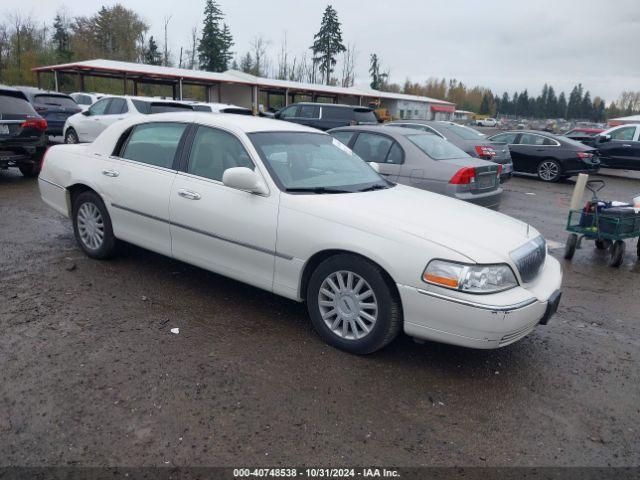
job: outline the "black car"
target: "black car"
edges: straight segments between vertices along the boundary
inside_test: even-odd
[[[617,168],[631,170],[640,170],[640,125],[622,125],[603,132],[597,136],[594,144],[598,151],[601,161],[601,166],[611,168]]]
[[[0,86],[0,169],[6,169],[17,166],[23,175],[29,177],[34,177],[38,175],[40,167],[40,159],[46,147],[46,138],[45,133],[47,126],[46,120],[39,116],[27,100],[26,96],[19,90]]]
[[[317,103],[295,103],[280,110],[274,114],[274,118],[305,125],[325,131],[334,128],[346,126],[361,125],[371,125],[379,123],[377,118],[373,110],[369,108],[350,105],[329,104]]]
[[[520,130],[501,133],[488,137],[490,141],[504,143],[508,145],[513,163],[514,172],[520,173],[535,174],[543,181],[554,182],[582,173],[592,173],[598,170],[600,162],[596,150],[581,143],[562,136],[554,135],[546,132],[527,130]]]
[[[59,136],[63,134],[63,128],[67,118],[81,111],[82,110],[74,100],[68,95],[57,92],[53,92],[32,88],[20,88],[38,114],[44,118],[47,122],[47,135]]]
[[[511,178],[513,171],[513,167],[508,147],[502,143],[497,143],[488,141],[485,135],[472,128],[447,121],[407,120],[397,120],[384,124],[390,126],[408,128],[432,133],[448,141],[464,151],[472,157],[480,158],[486,160],[502,165],[501,175],[500,178],[502,184]]]

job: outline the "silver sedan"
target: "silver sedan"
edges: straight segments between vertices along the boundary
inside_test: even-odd
[[[445,195],[490,208],[498,209],[503,191],[500,185],[501,165],[472,157],[459,148],[435,135],[405,128],[380,126],[355,126],[333,129],[328,132],[337,140],[348,147],[361,158],[370,163],[388,180]]]

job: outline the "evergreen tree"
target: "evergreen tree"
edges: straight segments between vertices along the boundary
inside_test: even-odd
[[[499,113],[501,113],[507,115],[511,113],[511,105],[509,96],[507,92],[504,92],[502,98],[500,102],[500,108]]]
[[[517,105],[517,115],[521,116],[525,116],[525,117],[530,115],[528,91],[526,89],[518,96]]]
[[[323,16],[320,29],[314,36],[314,42],[311,48],[313,55],[314,64],[317,64],[326,84],[329,84],[331,80],[331,75],[337,62],[336,57],[338,54],[347,50],[343,43],[340,23],[335,9],[329,4],[325,10]]]
[[[553,87],[549,86],[547,94],[547,99],[545,109],[546,114],[547,118],[558,117],[558,101]]]
[[[240,62],[240,70],[245,73],[252,73],[253,69],[253,60],[251,55],[248,51],[245,56],[243,56]]]
[[[68,62],[71,60],[72,54],[70,47],[70,34],[68,26],[63,17],[59,12],[55,17],[53,26],[54,30],[53,41],[54,43],[58,61],[64,62]]]
[[[589,90],[587,91],[584,96],[581,103],[580,112],[581,110],[580,118],[587,120],[592,120],[595,116],[595,110],[592,103]]]
[[[144,58],[144,63],[151,65],[162,65],[162,55],[158,48],[158,46],[152,35],[149,39],[147,48],[145,49]]]
[[[482,98],[482,100],[480,106],[479,113],[483,115],[487,115],[490,114],[491,110],[491,103],[489,97],[487,93],[485,93]]]
[[[582,99],[582,95],[583,89],[581,84],[576,85],[570,93],[567,109],[567,119],[575,119],[581,116]]]
[[[566,97],[564,92],[561,92],[558,98],[558,101],[556,115],[559,118],[568,119],[567,110],[568,107]]]
[[[381,90],[386,82],[389,75],[385,73],[381,73],[381,66],[378,55],[374,53],[370,57],[370,65],[369,72],[371,76],[371,80],[370,87],[376,90]],[[407,85],[405,85],[405,92],[407,88]]]
[[[201,69],[209,71],[222,72],[228,69],[228,64],[232,57],[230,49],[233,45],[232,37],[227,25],[221,21],[224,17],[222,12],[215,0],[206,0],[202,33],[202,37],[198,46],[198,57]]]

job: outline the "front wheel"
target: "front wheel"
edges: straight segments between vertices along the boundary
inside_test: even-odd
[[[79,140],[77,134],[73,128],[69,128],[65,134],[65,136],[64,140],[66,144],[75,144],[79,143]]]
[[[546,159],[539,164],[537,172],[540,179],[546,182],[556,182],[560,180],[562,176],[561,167],[559,163],[555,160],[550,159]]]
[[[578,234],[573,233],[569,235],[565,248],[564,259],[571,260],[574,256],[577,247],[578,239]]]
[[[351,353],[360,354],[368,354],[380,349],[392,341],[399,333],[402,322],[401,305],[393,285],[378,266],[358,256],[346,254],[341,254],[329,258],[321,263],[312,274],[306,294],[309,314],[315,329],[328,344]]]
[[[38,176],[40,171],[40,163],[36,161],[32,164],[24,165],[19,166],[19,169],[22,175],[28,178],[34,178]]]
[[[616,240],[609,249],[609,254],[608,265],[612,267],[618,267],[622,264],[626,247],[625,241],[620,240]]]
[[[74,233],[77,241],[82,250],[90,257],[98,259],[104,259],[109,258],[113,254],[115,247],[115,239],[109,214],[102,200],[98,194],[92,191],[87,191],[78,195],[73,204],[73,221]]]

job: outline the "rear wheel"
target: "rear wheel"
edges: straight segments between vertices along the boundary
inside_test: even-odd
[[[329,258],[320,264],[312,274],[306,294],[309,314],[316,330],[327,343],[337,348],[356,354],[368,354],[380,349],[392,341],[399,333],[402,321],[401,307],[396,291],[378,266],[358,256],[347,254],[340,254]]]
[[[562,176],[561,166],[556,160],[550,159],[544,159],[538,166],[537,172],[540,179],[547,182],[556,182],[560,180]]]
[[[79,143],[79,140],[77,134],[73,128],[69,128],[65,134],[65,139],[64,139],[66,144],[75,144]]]
[[[98,259],[104,259],[108,258],[113,254],[115,247],[115,239],[113,232],[110,218],[107,210],[102,200],[98,194],[92,191],[87,191],[79,194],[75,199],[73,205],[73,221],[74,233],[77,241],[82,250],[90,257]]]
[[[571,260],[574,256],[577,247],[578,239],[578,235],[572,232],[568,237],[565,247],[564,259]]]
[[[618,240],[613,243],[609,249],[609,254],[608,265],[612,267],[618,267],[622,264],[626,247],[625,242],[621,240]]]

